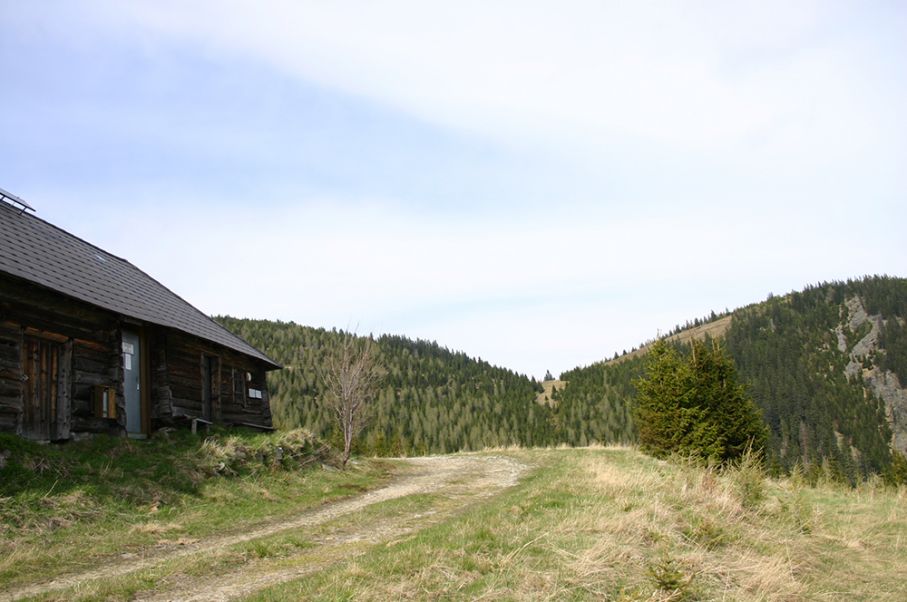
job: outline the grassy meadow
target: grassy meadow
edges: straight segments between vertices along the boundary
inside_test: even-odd
[[[259,601],[292,600],[907,600],[907,492],[872,480],[854,488],[831,482],[807,483],[803,478],[768,479],[753,462],[721,471],[682,461],[659,461],[630,448],[501,449],[452,457],[513,459],[525,467],[515,487],[479,483],[489,475],[463,474],[442,489],[411,492],[308,527],[274,532],[193,555],[167,555],[183,545],[286,520],[308,510],[406,479],[418,466],[402,460],[362,460],[346,471],[333,470],[329,451],[303,432],[265,435],[217,434],[208,440],[177,432],[145,442],[103,438],[55,447],[30,444],[14,438],[0,438],[0,450],[7,450],[0,501],[0,599],[39,583],[149,554],[160,560],[131,572],[99,575],[52,590],[34,590],[28,600],[84,600],[177,599],[200,582],[236,584],[227,597]]]
[[[506,452],[535,467],[520,484],[485,502],[404,539],[377,546],[320,572],[261,591],[247,599],[262,601],[302,599],[327,600],[448,599],[461,600],[907,600],[903,569],[907,564],[907,492],[871,482],[854,489],[829,482],[811,486],[798,479],[767,480],[753,464],[724,471],[656,460],[628,448],[594,449],[512,450]]]

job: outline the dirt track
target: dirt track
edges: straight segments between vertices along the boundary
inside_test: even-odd
[[[124,561],[95,570],[63,577],[50,582],[0,594],[0,600],[11,600],[73,588],[77,590],[92,582],[109,579],[152,568],[175,559],[217,553],[231,546],[276,535],[294,533],[307,534],[315,528],[347,515],[351,516],[374,504],[418,494],[438,494],[453,502],[441,509],[403,516],[393,516],[351,529],[342,524],[323,532],[316,542],[319,562],[296,565],[284,561],[269,568],[265,562],[251,570],[247,565],[238,565],[236,571],[201,576],[168,578],[164,587],[137,595],[138,600],[191,600],[195,601],[226,600],[249,594],[265,587],[313,573],[366,550],[369,545],[386,542],[416,531],[477,500],[516,484],[526,466],[510,458],[499,456],[462,455],[413,458],[402,461],[400,474],[387,485],[358,497],[330,504],[288,520],[276,521],[250,531],[204,539],[178,548],[165,550],[145,558]],[[313,551],[310,547],[304,555],[311,556]]]

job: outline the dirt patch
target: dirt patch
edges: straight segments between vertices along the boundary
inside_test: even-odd
[[[303,534],[315,527],[354,513],[374,504],[417,494],[439,493],[455,501],[458,508],[516,484],[526,466],[509,457],[481,455],[455,455],[413,458],[400,461],[400,473],[390,484],[360,496],[331,504],[289,520],[276,521],[249,531],[205,539],[159,550],[143,558],[128,558],[118,563],[94,570],[59,578],[53,581],[0,594],[0,600],[13,600],[83,586],[91,582],[113,578],[148,569],[178,558],[215,553],[231,546],[271,536],[298,531]],[[388,541],[426,526],[439,519],[438,513],[426,512],[421,514],[390,519],[358,529],[339,532],[336,537],[323,539],[318,545],[319,556],[325,560],[314,565],[258,571],[250,574],[240,568],[235,573],[175,581],[167,585],[167,591],[150,592],[141,600],[226,600],[253,592],[264,587],[303,576],[330,565],[332,556],[350,558],[348,554],[332,554],[332,550],[352,542],[370,544]]]
[[[536,402],[541,405],[548,405],[554,408],[557,404],[554,398],[555,391],[563,391],[567,385],[567,381],[557,380],[550,380],[541,383],[543,391],[537,395]]]

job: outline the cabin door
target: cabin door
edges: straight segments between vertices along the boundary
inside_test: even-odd
[[[122,336],[123,366],[124,372],[123,387],[126,415],[126,429],[128,436],[139,437],[143,435],[141,380],[141,368],[142,364],[140,338],[136,332],[123,331]]]
[[[23,409],[22,432],[24,437],[37,440],[53,440],[69,438],[69,394],[67,390],[69,368],[67,364],[68,354],[64,352],[64,344],[43,339],[27,337],[23,341]]]

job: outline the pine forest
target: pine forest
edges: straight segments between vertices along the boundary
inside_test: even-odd
[[[776,474],[800,470],[812,475],[826,474],[852,482],[872,474],[891,475],[894,449],[903,454],[907,448],[907,394],[899,384],[907,381],[907,279],[868,277],[860,280],[819,284],[803,290],[676,327],[665,339],[687,354],[694,339],[713,339],[733,360],[741,383],[760,409],[768,430],[767,464]],[[356,452],[383,455],[420,455],[512,445],[535,446],[635,443],[638,436],[634,422],[635,384],[643,373],[646,347],[608,360],[562,373],[547,402],[540,402],[541,382],[430,342],[397,336],[376,338],[386,374],[364,433],[358,438]],[[284,365],[285,369],[271,373],[269,384],[275,421],[281,427],[303,426],[327,438],[338,437],[333,420],[319,404],[320,387],[319,370],[342,333],[282,322],[217,317],[220,322]]]

